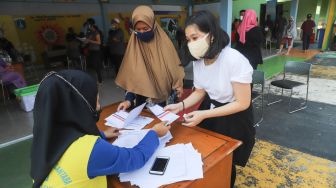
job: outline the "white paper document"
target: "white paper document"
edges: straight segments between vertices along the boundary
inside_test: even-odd
[[[140,116],[141,111],[142,111],[145,106],[146,103],[143,104],[135,108],[131,111],[129,112],[123,111],[119,111],[109,116],[105,119],[106,121],[105,125],[114,127],[118,128],[137,129],[141,129],[154,120],[155,119],[143,116]]]
[[[81,37],[76,37],[79,41],[84,42],[88,39],[86,37],[80,38]]]
[[[174,121],[179,118],[179,116],[173,113],[168,111],[164,111],[162,107],[158,105],[153,105],[155,106],[148,107],[153,114],[162,121],[167,121],[168,123],[172,123]]]
[[[141,130],[122,130],[121,129],[120,134],[118,137],[112,144],[113,145],[121,147],[129,148],[133,148],[135,146],[143,139],[150,129],[143,129]],[[173,138],[171,133],[169,132],[164,136],[159,138],[160,143],[160,147],[164,147],[166,143],[167,143]]]
[[[120,181],[123,182],[130,181],[131,184],[139,186],[141,188],[156,188],[160,186],[186,180],[193,180],[203,178],[203,164],[201,154],[196,151],[193,147],[191,143],[187,144],[177,144],[173,145],[163,148],[157,150],[145,165],[145,166],[138,170],[133,171],[128,173],[123,173],[119,174]],[[154,161],[157,156],[168,156],[170,159],[165,172],[164,175],[153,175],[148,173]]]

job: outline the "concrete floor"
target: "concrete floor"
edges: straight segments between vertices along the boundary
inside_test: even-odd
[[[257,138],[263,140],[268,141],[283,146],[312,155],[328,159],[336,162],[336,123],[336,105],[333,105],[324,103],[309,101],[307,109],[291,114],[287,113],[289,97],[283,97],[283,101],[269,106],[265,105],[264,114],[264,120],[258,128],[257,126]],[[292,104],[297,105],[304,101],[301,99],[294,99]],[[274,101],[274,95],[269,98]]]

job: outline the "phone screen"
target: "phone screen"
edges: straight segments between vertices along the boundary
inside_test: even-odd
[[[162,157],[157,157],[155,160],[155,161],[151,169],[150,168],[150,173],[153,174],[161,174],[161,176],[164,172],[168,163],[169,159],[168,157],[160,158]]]

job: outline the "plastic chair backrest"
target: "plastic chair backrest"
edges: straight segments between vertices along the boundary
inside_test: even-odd
[[[252,82],[254,84],[259,84],[264,85],[265,81],[264,71],[263,73],[263,71],[255,70],[253,71]]]
[[[305,75],[309,76],[311,68],[311,64],[304,62],[287,62],[285,65],[285,73],[290,73],[300,75]]]

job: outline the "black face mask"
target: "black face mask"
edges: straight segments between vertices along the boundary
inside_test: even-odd
[[[151,30],[146,32],[140,33],[142,32],[135,32],[136,35],[138,39],[144,42],[148,42],[152,40],[154,37],[154,31],[153,29]]]

